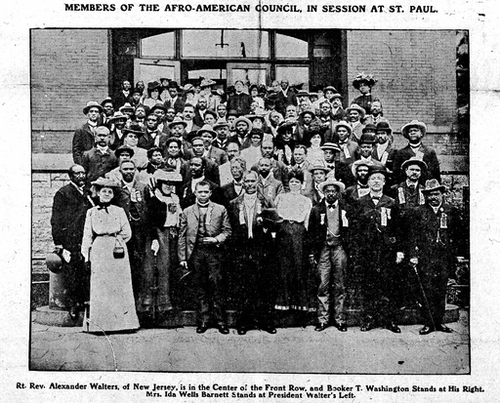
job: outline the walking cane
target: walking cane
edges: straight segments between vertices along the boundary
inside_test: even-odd
[[[427,311],[431,319],[432,325],[435,330],[437,328],[436,327],[434,319],[431,310],[430,305],[419,274],[417,267],[418,263],[414,263],[410,262],[411,265],[416,275],[419,286],[423,297]]]
[[[152,315],[153,321],[156,325],[157,316],[158,314],[157,310],[158,302],[159,277],[158,261],[158,257],[157,252],[152,251],[153,253],[153,286],[151,287],[150,288],[152,292],[153,296],[153,300]]]

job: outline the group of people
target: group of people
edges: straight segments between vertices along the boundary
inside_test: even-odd
[[[237,81],[229,94],[213,89],[215,81],[202,79],[199,93],[190,83],[183,87],[165,78],[147,85],[147,96],[124,80],[119,96],[99,102],[89,102],[83,110],[88,122],[75,132],[73,143],[74,163],[69,172],[70,182],[55,195],[51,225],[56,251],[65,258],[72,318],[86,305],[85,330],[97,332],[136,329],[162,320],[176,308],[172,301],[172,287],[182,288],[184,278],[191,278],[196,288],[198,333],[203,333],[213,325],[223,334],[229,333],[226,311],[226,277],[230,275],[236,291],[237,333],[242,335],[255,327],[276,334],[275,316],[278,311],[294,311],[297,320],[306,326],[309,312],[317,312],[316,332],[333,325],[343,332],[347,331],[346,287],[357,287],[362,305],[362,332],[381,326],[399,334],[397,311],[403,306],[416,302],[423,310],[423,335],[436,331],[450,332],[443,322],[446,287],[456,249],[461,217],[444,200],[437,152],[420,142],[426,133],[426,125],[416,119],[402,126],[401,133],[409,142],[403,149],[392,149],[393,132],[379,100],[370,94],[376,79],[363,73],[352,83],[362,94],[344,110],[341,95],[330,85],[322,89],[322,95],[292,90],[285,79],[262,92],[260,87]]]

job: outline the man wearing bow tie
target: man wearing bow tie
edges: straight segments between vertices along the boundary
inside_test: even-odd
[[[352,175],[356,177],[356,183],[353,185],[348,187],[343,194],[343,198],[348,205],[354,205],[357,200],[362,197],[366,195],[370,192],[368,185],[368,177],[369,167],[372,166],[372,162],[367,162],[360,160],[356,160],[351,166]]]
[[[400,281],[396,274],[399,269],[397,265],[404,259],[399,231],[399,212],[396,201],[383,193],[383,189],[386,182],[387,172],[384,167],[373,166],[369,168],[368,179],[369,193],[359,199],[353,211],[353,225],[355,236],[353,242],[355,271],[361,274],[361,291],[363,295],[363,321],[361,331],[368,331],[380,325],[395,333],[401,333],[400,329],[396,324],[396,309],[394,301],[397,294],[396,285]]]
[[[212,317],[216,322],[220,333],[225,334],[229,333],[226,316],[225,305],[225,299],[222,284],[222,274],[221,263],[223,258],[220,247],[228,238],[231,234],[231,228],[226,208],[210,201],[211,191],[211,186],[209,182],[203,180],[195,185],[196,202],[184,210],[180,218],[180,228],[178,250],[178,255],[181,266],[192,269],[194,273],[195,283],[197,288],[198,310],[198,322],[197,333],[205,333],[208,329]]]
[[[343,203],[340,199],[340,194],[344,191],[345,187],[343,183],[330,178],[319,185],[322,192],[326,197],[312,209],[309,222],[310,244],[310,251],[309,260],[312,266],[316,268],[319,274],[320,284],[317,291],[318,307],[318,322],[315,328],[316,331],[324,331],[330,324],[330,300],[332,302],[335,321],[334,325],[343,333],[347,330],[345,314],[345,279],[347,264],[347,255],[344,247],[349,244],[348,223],[347,213]]]
[[[274,208],[273,202],[267,197],[257,192],[258,173],[249,170],[243,177],[244,193],[231,201],[229,210],[233,236],[232,240],[235,269],[239,278],[237,318],[237,331],[239,335],[243,335],[256,326],[271,334],[276,333],[273,317],[273,308],[275,301],[273,290],[276,270],[273,266],[273,222],[264,218],[265,210]]]

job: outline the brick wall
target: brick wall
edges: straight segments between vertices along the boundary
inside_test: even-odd
[[[63,186],[69,183],[69,179],[67,173],[32,173],[32,249],[33,271],[37,272],[46,270],[44,259],[47,253],[52,252],[54,246],[51,233],[51,227],[50,223],[52,206],[55,193]]]
[[[71,151],[71,143],[74,130],[85,122],[85,117],[82,110],[86,103],[91,100],[100,102],[108,95],[109,67],[109,57],[108,30],[102,29],[72,29],[68,32],[63,29],[33,29],[31,33],[31,86],[32,108],[32,145],[34,153],[66,153]]]
[[[457,100],[455,64],[456,58],[456,31],[449,30],[445,31],[347,31],[349,102],[360,94],[352,85],[353,80],[361,71],[373,75],[379,80],[371,93],[381,99],[384,107],[384,115],[389,119],[394,130],[398,130],[405,123],[417,118],[430,126],[436,126],[439,132],[450,133],[456,120],[456,104]]]

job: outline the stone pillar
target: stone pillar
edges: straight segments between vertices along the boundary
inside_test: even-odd
[[[68,310],[70,307],[70,301],[68,297],[68,291],[65,285],[64,272],[57,274],[50,272],[49,295],[49,308],[56,310]]]

